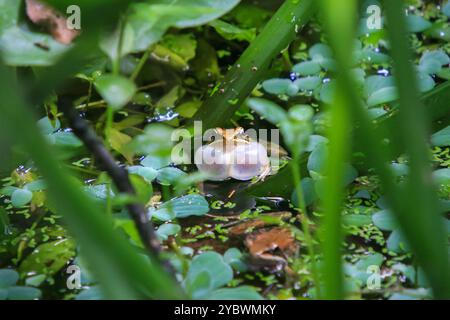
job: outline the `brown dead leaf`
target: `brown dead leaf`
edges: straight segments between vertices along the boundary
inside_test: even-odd
[[[278,272],[284,270],[287,275],[292,275],[293,271],[288,267],[287,258],[296,254],[299,248],[299,246],[289,228],[279,227],[269,229],[261,229],[247,236],[245,240],[245,244],[250,252],[250,256],[248,262],[250,269],[255,271],[260,270],[271,272]]]
[[[279,250],[283,255],[288,256],[295,254],[298,249],[298,244],[295,239],[290,229],[281,227],[274,228],[268,229],[263,229],[247,236],[245,243],[249,250],[251,255],[257,257],[262,257],[271,258],[276,250]]]
[[[31,21],[35,24],[45,26],[55,40],[63,44],[70,44],[79,33],[77,30],[72,30],[67,27],[67,20],[64,16],[54,9],[38,0],[26,0],[26,11],[27,15]]]

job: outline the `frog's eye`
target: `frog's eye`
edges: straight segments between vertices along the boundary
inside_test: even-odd
[[[243,143],[238,145],[234,150],[233,156],[235,157],[233,164],[230,169],[230,176],[235,179],[240,180],[249,180],[256,176],[260,175],[269,164],[270,166],[270,161],[267,155],[267,151],[264,146],[256,142],[252,142],[250,143]]]
[[[226,180],[229,176],[229,171],[231,160],[230,154],[229,150],[224,150],[223,145],[219,140],[218,142],[203,146],[196,151],[195,156],[195,163],[198,169],[202,172],[208,175],[208,180],[218,181]]]

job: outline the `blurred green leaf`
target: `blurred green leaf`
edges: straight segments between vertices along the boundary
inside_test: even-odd
[[[16,284],[19,279],[19,275],[15,270],[9,269],[0,269],[0,289],[7,288],[12,286]]]
[[[196,194],[192,194],[184,196],[178,198],[174,198],[164,203],[157,209],[150,209],[149,211],[150,215],[157,217],[159,220],[166,221],[171,220],[175,218],[183,218],[191,216],[201,216],[209,212],[209,207],[208,203],[204,197],[200,195]]]
[[[75,244],[72,240],[66,239],[62,239],[42,244],[36,248],[33,252],[24,259],[20,265],[19,269],[22,274],[43,274],[51,276],[63,268],[75,254]]]
[[[17,189],[12,193],[11,198],[11,204],[15,207],[20,207],[24,206],[30,202],[33,196],[32,192],[26,189]]]
[[[321,67],[319,63],[315,61],[304,61],[293,66],[292,71],[302,76],[309,76],[318,74],[321,70]]]
[[[69,47],[61,44],[56,41],[48,34],[32,31],[20,21],[21,13],[20,11],[22,2],[21,0],[0,0],[1,15],[0,16],[0,53],[5,63],[11,66],[49,66],[53,64],[66,52]]]
[[[175,235],[180,232],[181,229],[180,225],[167,223],[168,224],[163,224],[157,229],[156,233],[160,241],[162,241],[167,240],[169,236]]]
[[[106,74],[96,79],[95,84],[98,91],[105,101],[114,109],[119,109],[126,105],[132,98],[136,91],[136,87],[134,83],[128,79],[118,75]]]
[[[407,16],[406,17],[406,25],[409,32],[417,33],[418,32],[422,32],[424,31],[432,26],[431,22],[430,22],[421,16],[415,15],[409,15]]]
[[[236,26],[221,20],[214,20],[209,23],[210,27],[211,26],[215,29],[217,33],[221,35],[224,39],[231,40],[245,41],[249,42],[253,41],[256,36],[256,31],[254,28],[248,29],[242,29]]]
[[[247,100],[247,103],[251,109],[258,113],[262,117],[268,121],[275,125],[279,125],[281,123],[287,120],[287,112],[282,108],[273,102],[264,99],[258,98],[251,98]]]

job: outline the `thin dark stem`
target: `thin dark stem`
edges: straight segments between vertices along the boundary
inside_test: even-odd
[[[64,113],[75,135],[83,142],[86,147],[93,155],[102,170],[106,171],[111,178],[114,184],[120,193],[136,196],[136,192],[129,178],[127,170],[117,164],[115,159],[105,147],[102,141],[97,135],[88,122],[81,117],[76,109],[72,105],[71,101],[67,99],[60,99],[59,107]],[[150,253],[157,255],[162,251],[160,244],[158,240],[152,223],[148,217],[144,205],[140,203],[131,203],[126,206],[130,215],[134,221],[143,244],[148,249]]]

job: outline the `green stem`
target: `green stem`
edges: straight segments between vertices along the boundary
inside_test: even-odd
[[[150,55],[151,51],[151,49],[148,49],[142,56],[132,74],[130,77],[130,80],[135,81],[138,76],[148,59]]]
[[[319,274],[316,262],[316,258],[313,240],[311,235],[311,231],[309,226],[310,222],[307,213],[307,209],[305,204],[303,192],[301,182],[301,174],[299,165],[300,163],[298,155],[294,155],[291,165],[292,175],[295,186],[295,190],[298,201],[299,206],[298,206],[301,212],[303,220],[301,222],[308,253],[311,259],[311,268],[312,274],[315,284],[317,298],[321,299],[321,287]]]

